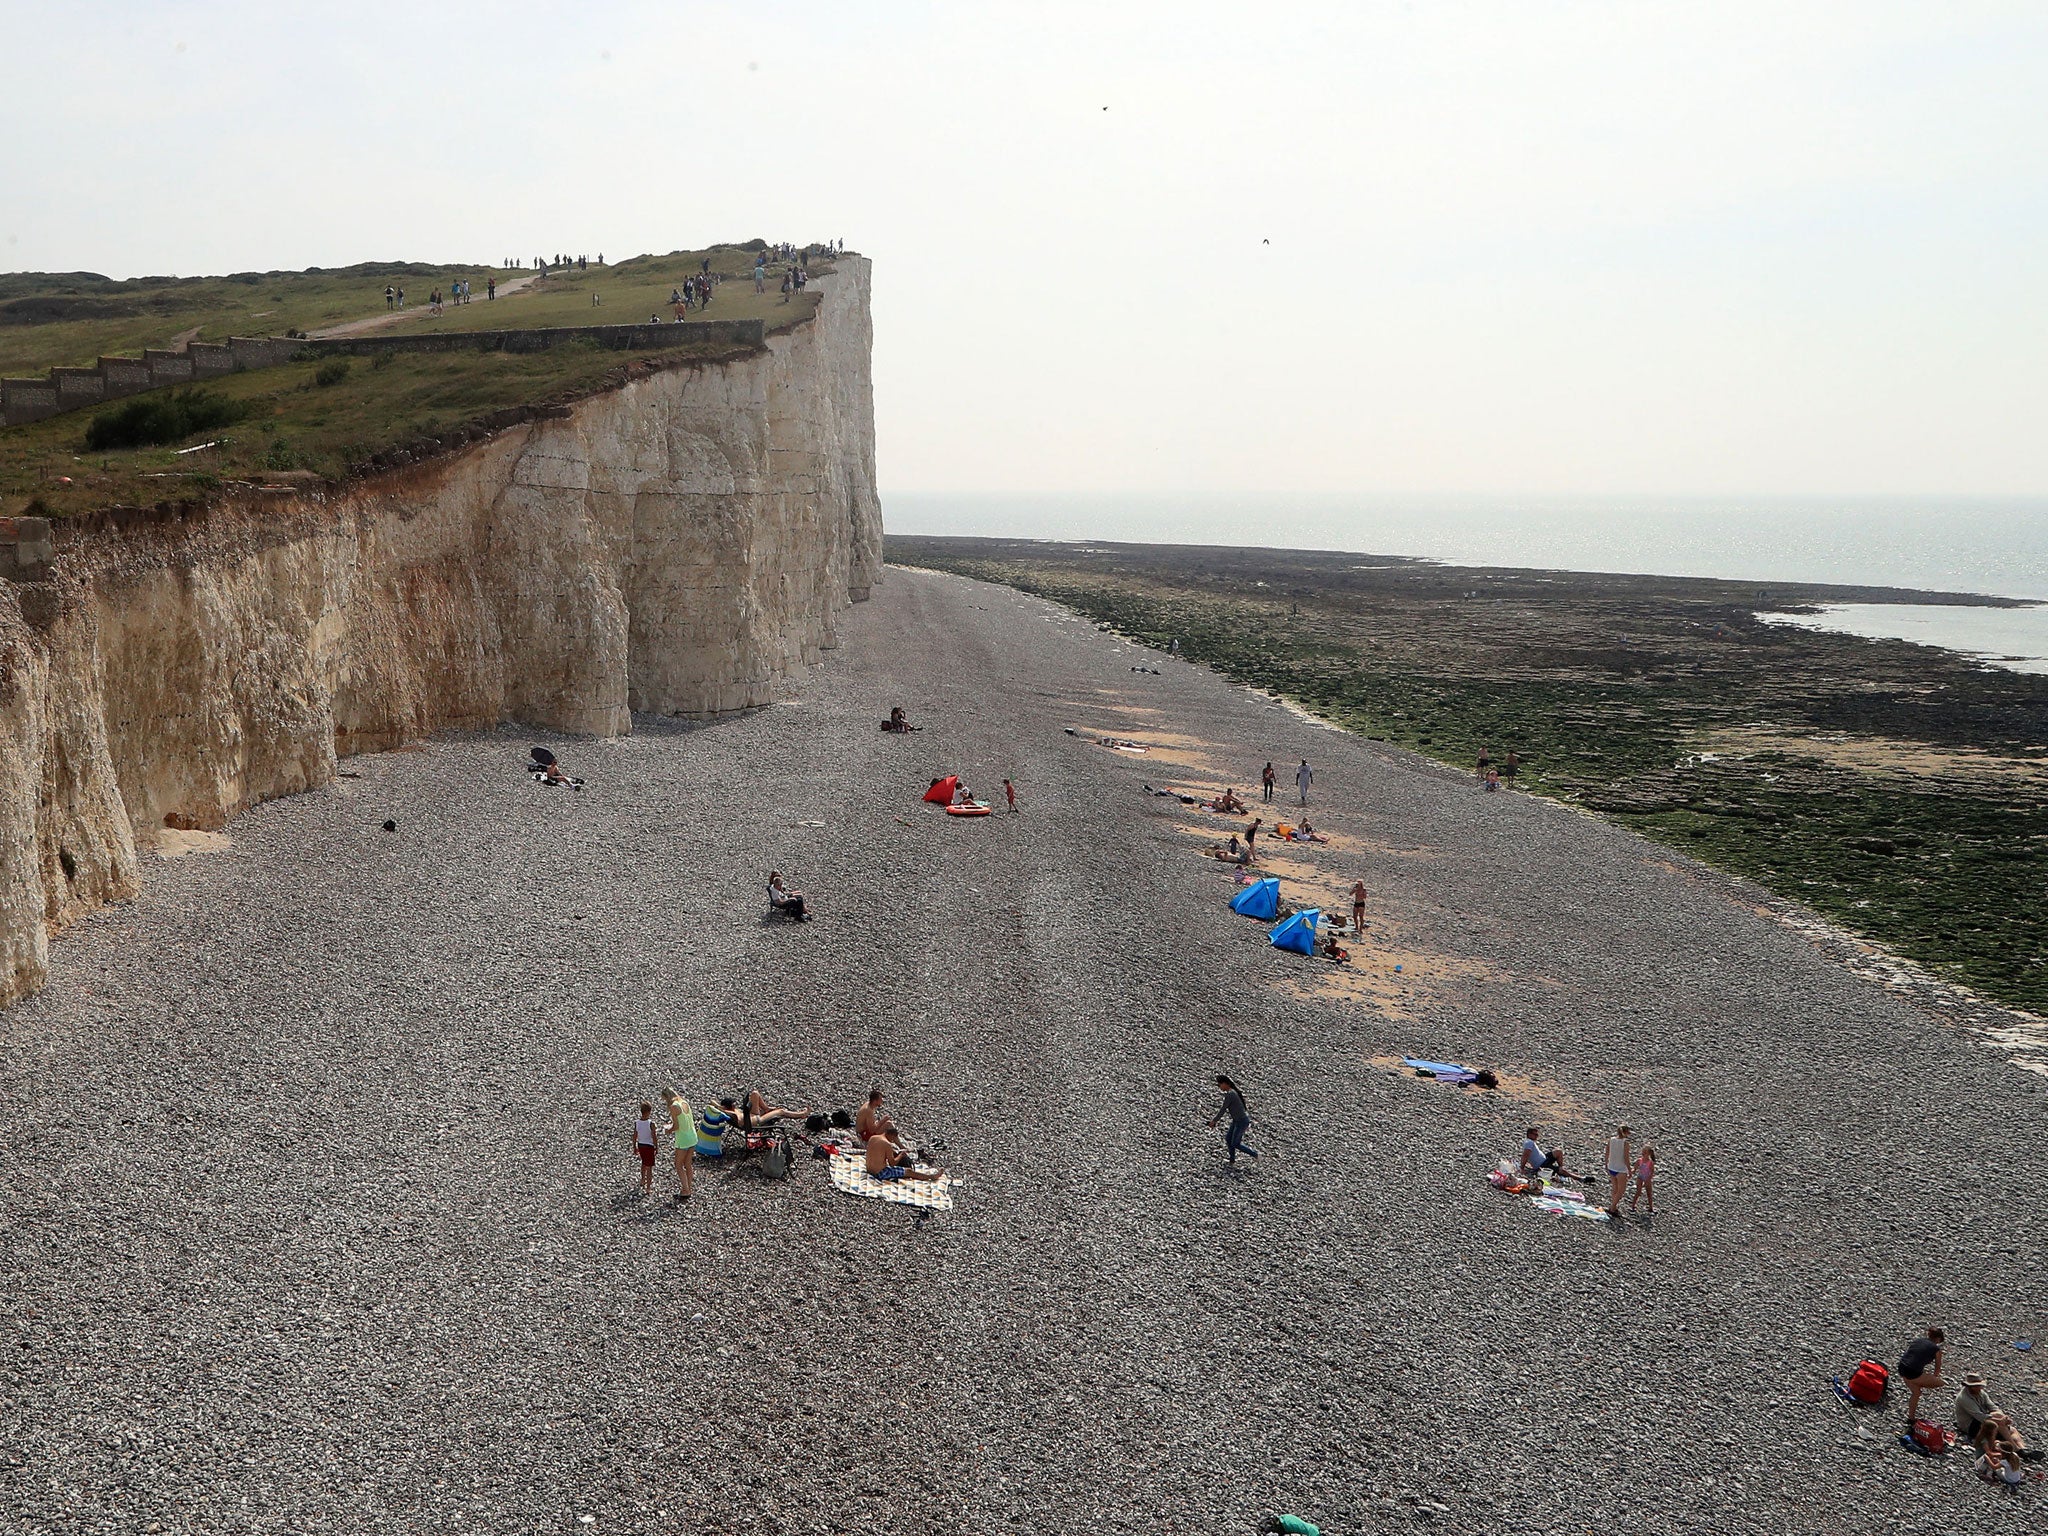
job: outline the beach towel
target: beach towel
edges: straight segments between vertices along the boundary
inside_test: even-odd
[[[923,797],[924,802],[947,805],[953,800],[958,784],[958,775],[952,775],[941,779],[932,785]]]
[[[844,1193],[932,1210],[953,1210],[951,1188],[960,1181],[949,1177],[936,1181],[876,1179],[867,1173],[862,1158],[857,1151],[850,1149],[830,1158],[833,1184]]]
[[[1445,1074],[1469,1074],[1471,1070],[1461,1064],[1438,1062],[1409,1057],[1404,1057],[1401,1062],[1403,1066],[1415,1071],[1423,1071],[1439,1077]]]
[[[1576,1217],[1592,1220],[1604,1221],[1609,1219],[1605,1210],[1571,1198],[1549,1193],[1532,1196],[1530,1203],[1536,1208],[1561,1217]]]
[[[1270,920],[1277,915],[1280,903],[1278,878],[1266,877],[1240,890],[1230,903],[1232,910],[1242,915],[1261,920]]]
[[[1312,955],[1315,950],[1316,926],[1320,914],[1318,910],[1311,909],[1296,913],[1274,928],[1269,935],[1270,941],[1275,947],[1305,955]]]

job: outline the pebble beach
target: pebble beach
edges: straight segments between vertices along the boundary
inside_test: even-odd
[[[710,725],[643,718],[630,739],[577,741],[509,729],[348,760],[334,785],[255,809],[194,851],[150,862],[143,896],[64,935],[45,991],[0,1017],[0,1529],[40,1532],[1230,1533],[1292,1512],[1326,1531],[1901,1533],[2039,1529],[2045,1484],[2007,1493],[1896,1445],[1904,1413],[1849,1410],[1828,1381],[1941,1323],[1953,1382],[1978,1369],[2032,1441],[2048,1444],[2048,1377],[2039,1238],[2048,1081],[1940,1009],[1871,980],[1759,890],[1589,816],[1342,732],[1010,589],[896,568],[785,703]],[[871,1086],[962,1183],[939,1215],[837,1193],[819,1162],[776,1184],[754,1164],[701,1164],[686,1203],[664,1161],[651,1200],[636,1194],[633,1109],[672,1084],[695,1102],[756,1086],[779,1104],[853,1108]],[[1330,905],[1363,878],[1371,926],[1347,967],[1281,952],[1228,907],[1233,875],[1201,851],[1243,825],[1143,790],[1237,788],[1257,815],[1290,820],[1299,760],[1316,771],[1308,812],[1329,843],[1272,847],[1264,861],[1295,905]],[[1658,1213],[1602,1223],[1549,1217],[1484,1180],[1532,1123],[1585,1169],[1621,1121],[1659,1150]],[[1258,1163],[1227,1167],[1209,1081],[1221,1070],[1245,1087]],[[957,771],[998,813],[971,821],[920,803],[930,780]],[[1404,1054],[1493,1068],[1499,1090],[1448,1087],[1400,1070]],[[814,921],[763,923],[768,870],[810,895]],[[541,788],[520,763],[544,743],[587,788]],[[902,737],[876,729],[893,704],[925,728]],[[1270,759],[1283,788],[1268,809],[1255,780]]]

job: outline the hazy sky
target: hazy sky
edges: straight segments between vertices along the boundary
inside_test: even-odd
[[[2048,484],[2048,4],[1714,3],[1114,4],[822,3],[142,4],[0,1],[0,267],[180,274],[395,258],[450,260],[567,249],[622,255],[745,237],[843,238],[876,259],[877,391],[884,490],[1335,492],[2043,492]]]

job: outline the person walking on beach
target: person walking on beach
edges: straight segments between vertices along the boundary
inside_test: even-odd
[[[641,1102],[635,1125],[635,1145],[639,1166],[639,1188],[643,1198],[651,1193],[656,1151],[656,1133],[651,1103]]]
[[[1262,827],[1263,817],[1255,819],[1244,835],[1247,860],[1256,858],[1256,838]]]
[[[1002,781],[1006,797],[1009,812],[1015,814],[1017,810],[1016,792],[1011,779],[1006,778]]]
[[[1270,803],[1273,801],[1276,782],[1275,766],[1269,761],[1265,766],[1262,773],[1262,786],[1264,802]]]
[[[1918,1405],[1923,1391],[1943,1389],[1946,1384],[1941,1375],[1945,1333],[1939,1326],[1929,1326],[1924,1336],[1911,1341],[1905,1349],[1899,1363],[1899,1375],[1909,1386],[1908,1419],[1909,1428],[1918,1417]]]
[[[692,1107],[674,1089],[669,1089],[666,1096],[671,1120],[670,1129],[672,1141],[673,1160],[679,1183],[678,1200],[689,1198],[693,1190],[693,1164],[697,1138],[696,1124]]]
[[[1307,803],[1307,796],[1313,780],[1313,775],[1307,760],[1302,760],[1295,777],[1300,797],[1300,806],[1305,807]]]
[[[1365,925],[1366,889],[1364,882],[1360,879],[1354,882],[1351,892],[1351,918],[1354,943],[1359,938]]]
[[[1605,1168],[1610,1181],[1610,1200],[1607,1213],[1611,1218],[1619,1217],[1621,1197],[1630,1173],[1632,1163],[1631,1150],[1632,1128],[1623,1123],[1607,1143]]]
[[[1240,1152],[1256,1161],[1259,1155],[1255,1150],[1244,1144],[1243,1137],[1250,1124],[1250,1120],[1244,1097],[1241,1091],[1227,1075],[1218,1074],[1214,1081],[1222,1096],[1222,1104],[1207,1124],[1213,1129],[1226,1115],[1229,1119],[1225,1140],[1230,1165],[1235,1166]]]

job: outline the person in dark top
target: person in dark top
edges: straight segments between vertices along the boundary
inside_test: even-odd
[[[1908,1417],[1909,1425],[1918,1418],[1918,1405],[1923,1391],[1946,1387],[1941,1372],[1945,1334],[1941,1328],[1930,1326],[1923,1337],[1916,1338],[1906,1346],[1899,1363],[1899,1374],[1909,1387]]]
[[[1223,1096],[1221,1106],[1208,1123],[1212,1128],[1227,1115],[1229,1121],[1225,1142],[1231,1166],[1235,1166],[1240,1151],[1255,1161],[1259,1155],[1255,1150],[1244,1144],[1243,1138],[1250,1122],[1245,1100],[1241,1091],[1228,1076],[1218,1074],[1214,1082]]]

